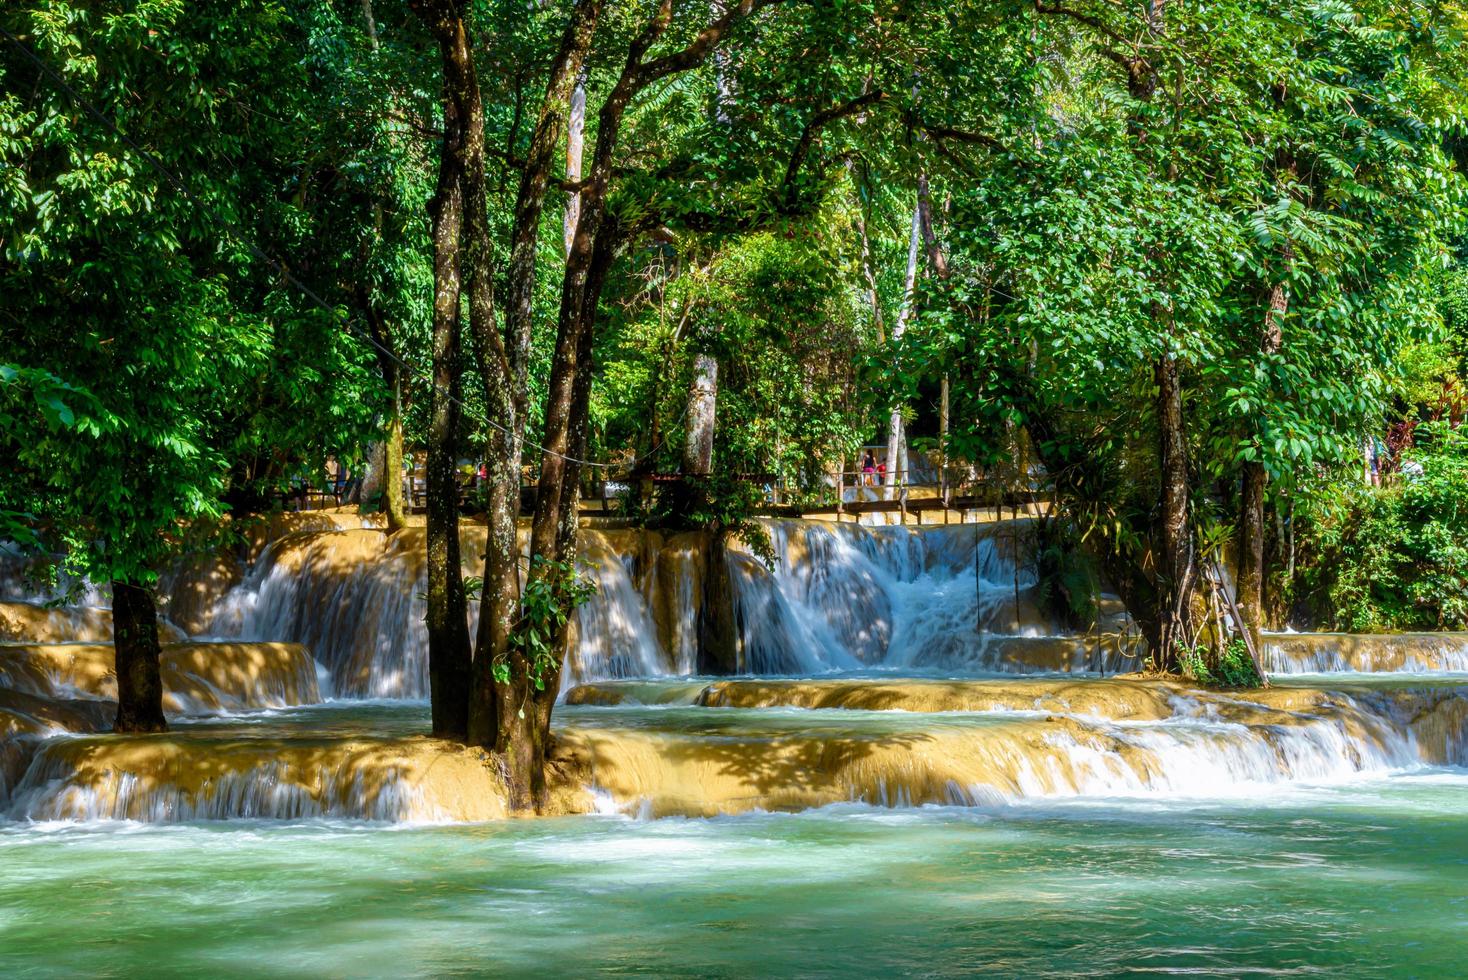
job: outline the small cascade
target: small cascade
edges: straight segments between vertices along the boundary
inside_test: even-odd
[[[598,593],[576,613],[576,645],[568,665],[569,683],[589,679],[655,676],[668,673],[670,665],[659,644],[658,631],[645,598],[636,586],[630,566],[637,556],[617,553],[601,535],[583,532],[582,567],[596,582]]]
[[[199,715],[310,704],[321,701],[315,664],[303,646],[284,643],[174,643],[163,647],[159,666],[164,688],[163,709],[173,715]],[[0,645],[0,688],[53,701],[115,700],[117,690],[112,647],[92,644]]]
[[[0,641],[40,643],[75,642],[110,642],[113,637],[110,609],[91,606],[74,606],[54,607],[34,602],[9,601],[0,603]]]
[[[94,606],[54,606],[28,601],[0,601],[0,642],[45,643],[110,643],[112,638],[111,608]],[[188,638],[186,633],[167,618],[160,615],[158,622],[160,640],[164,643],[184,642]]]
[[[848,711],[772,712],[761,709],[659,709],[638,726],[578,717],[587,727],[569,728],[563,739],[598,787],[629,811],[646,808],[655,816],[734,813],[757,809],[799,809],[850,801],[889,806],[986,805],[1073,796],[1197,796],[1252,794],[1265,785],[1321,781],[1468,762],[1468,694],[1461,689],[1353,693],[1288,690],[1265,698],[1264,703],[1131,681],[1092,681],[1080,684],[984,689],[972,682],[884,688],[881,682],[849,683],[822,694],[820,682],[754,682],[734,682],[722,694],[759,696],[761,704],[778,705],[781,686],[799,702]],[[895,712],[926,703],[933,714]],[[977,713],[952,713],[966,699]]]
[[[241,584],[224,595],[207,621],[209,635],[255,640],[273,639],[305,644],[330,673],[333,690],[340,696],[422,698],[428,694],[426,611],[426,556],[423,533],[409,530],[390,536],[374,529],[287,535],[268,545]]]
[[[49,741],[38,748],[23,774],[0,799],[0,812],[14,820],[53,821],[129,820],[159,823],[205,820],[330,818],[402,822],[436,822],[491,819],[505,816],[502,785],[468,753],[425,740],[317,741],[228,740],[190,733],[175,733],[141,740],[77,738]]]
[[[659,626],[659,633],[674,674],[689,675],[696,672],[698,649],[698,619],[703,599],[703,576],[705,566],[702,539],[699,535],[684,535],[669,540],[656,554],[650,605],[653,619]]]
[[[1017,637],[1054,637],[1060,628],[1039,610],[1038,573],[1025,556],[1030,520],[917,528],[898,526],[882,527],[797,521],[761,521],[778,561],[766,571],[747,544],[740,547],[732,569],[748,670],[755,673],[794,673],[865,666],[941,668],[1002,671],[1022,668],[1013,648],[1003,650],[994,641]]]
[[[1337,633],[1265,634],[1262,659],[1266,670],[1278,674],[1355,672],[1399,672],[1414,673],[1448,671],[1468,672],[1468,633],[1419,633],[1362,635]]]

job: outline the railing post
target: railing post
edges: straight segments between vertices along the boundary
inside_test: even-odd
[[[844,511],[844,456],[838,464],[836,487],[837,492],[836,513],[836,519],[838,524],[841,522]]]

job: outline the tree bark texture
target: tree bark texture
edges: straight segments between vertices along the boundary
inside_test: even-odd
[[[464,120],[461,107],[467,103],[460,63],[461,52],[468,47],[459,2],[415,2],[414,8],[438,42],[443,65],[443,135],[438,182],[432,208],[435,288],[432,339],[432,384],[427,471],[427,557],[429,666],[433,733],[439,737],[462,739],[467,733],[470,663],[466,600],[462,580],[458,526],[458,498],[455,474],[459,416],[458,385],[461,342],[461,239],[463,223]]]
[[[118,710],[114,730],[120,733],[164,732],[168,728],[162,707],[163,688],[160,671],[161,646],[158,633],[155,595],[151,589],[123,581],[113,581],[113,626],[115,669],[118,693]]]
[[[712,353],[700,352],[695,357],[689,388],[685,432],[686,437],[683,455],[683,469],[685,474],[697,477],[706,477],[711,474],[716,422],[716,411],[719,376],[719,362]]]
[[[1160,596],[1154,655],[1161,669],[1176,669],[1179,647],[1193,642],[1195,619],[1192,614],[1192,601],[1197,582],[1197,570],[1190,509],[1190,483],[1179,363],[1175,358],[1165,352],[1155,363],[1154,372],[1157,388],[1156,405],[1160,482],[1156,526],[1158,591]]]
[[[921,238],[922,209],[920,203],[914,209],[911,225],[902,305],[892,331],[892,343],[895,349],[901,340],[915,309],[918,262]],[[889,486],[897,486],[905,477],[905,466],[906,446],[902,415],[902,404],[894,403],[889,415],[887,434],[886,481]]]

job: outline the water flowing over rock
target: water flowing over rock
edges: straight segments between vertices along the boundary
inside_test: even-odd
[[[1340,692],[1279,689],[1257,698],[1197,692],[1162,682],[1088,680],[1083,682],[715,682],[694,694],[696,707],[648,709],[625,718],[604,708],[606,720],[579,718],[563,739],[563,748],[585,771],[588,782],[632,813],[697,816],[857,802],[886,806],[987,805],[1054,797],[1247,793],[1270,783],[1328,780],[1426,765],[1459,765],[1468,760],[1468,693],[1464,689]],[[797,713],[769,711],[776,706],[829,709]]]
[[[1069,640],[1065,656],[1046,650],[1037,669],[1023,661],[1023,645],[1005,645],[1005,639],[1059,637],[1059,626],[1040,611],[1036,573],[1028,556],[1030,520],[919,529],[787,520],[761,520],[778,559],[768,568],[747,543],[737,541],[726,552],[740,672],[794,674],[870,666],[940,668],[985,671],[1125,669],[1132,651],[1093,639]],[[305,644],[330,672],[334,693],[352,697],[425,697],[428,689],[423,532],[411,529],[390,536],[373,528],[287,534],[265,546],[238,584],[216,597],[201,626],[206,635],[257,640],[282,639]],[[597,679],[691,673],[696,669],[709,546],[705,535],[583,530],[582,563],[599,587],[594,598],[577,612],[577,640],[567,667],[567,685]],[[465,575],[474,574],[486,540],[482,527],[464,528]]]
[[[1344,672],[1403,672],[1468,671],[1468,633],[1416,633],[1361,635],[1337,633],[1265,634],[1262,660],[1267,671],[1280,674]]]
[[[315,664],[301,645],[282,643],[188,643],[164,645],[160,665],[164,688],[164,709],[171,714],[192,715],[291,706],[320,701]],[[117,697],[112,647],[92,644],[37,644],[33,645],[0,645],[0,687],[49,699],[62,700],[90,699],[111,701]]]
[[[424,739],[281,740],[200,736],[192,733],[176,733],[139,740],[73,739],[49,742],[41,748],[10,795],[9,817],[28,820],[133,820],[159,823],[197,820],[339,818],[401,822],[439,822],[495,819],[506,815],[503,788],[496,775],[470,750]]]

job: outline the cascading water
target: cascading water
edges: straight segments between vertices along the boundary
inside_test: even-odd
[[[289,535],[270,543],[240,584],[218,600],[206,626],[210,635],[248,639],[282,639],[306,645],[329,672],[332,690],[341,696],[420,698],[428,695],[425,559],[420,536],[388,535],[375,529]]]
[[[1027,670],[1027,660],[1010,638],[1056,638],[1063,634],[1039,609],[1036,571],[1025,556],[1030,521],[917,529],[801,521],[761,520],[778,560],[766,568],[748,544],[735,544],[727,553],[741,671],[787,674],[871,667],[1015,672]],[[286,535],[267,546],[240,583],[217,600],[206,622],[209,635],[304,643],[326,667],[338,696],[423,698],[428,692],[422,532],[392,534],[368,529]],[[596,595],[577,612],[577,644],[568,663],[568,683],[623,677],[692,673],[697,660],[704,554],[701,538],[690,535],[666,541],[650,534],[636,547],[591,529],[583,533],[582,563],[599,586]],[[1089,669],[1104,655],[1090,649],[1040,656],[1041,669]],[[465,531],[465,555],[482,552],[483,531]],[[639,546],[651,551],[645,568],[635,568]]]
[[[1278,674],[1360,672],[1468,672],[1468,633],[1419,633],[1368,635],[1333,633],[1283,633],[1264,635],[1262,663],[1267,671]]]
[[[1030,520],[920,528],[898,526],[878,527],[798,521],[761,521],[777,560],[769,570],[759,563],[747,543],[731,555],[731,569],[747,671],[754,673],[804,673],[861,666],[901,669],[914,667],[987,672],[1036,670],[1017,655],[1013,638],[1059,638],[1063,631],[1039,609],[1037,572],[1027,555]],[[1039,669],[1070,669],[1070,664],[1050,656]]]
[[[762,520],[775,559],[767,566],[748,541],[724,550],[740,670],[752,675],[860,675],[826,680],[658,681],[657,677],[694,672],[707,602],[708,540],[699,535],[585,531],[581,559],[599,590],[577,613],[577,642],[567,666],[568,706],[558,710],[561,809],[576,812],[610,803],[650,815],[800,808],[850,800],[879,805],[976,804],[1082,795],[1186,795],[1281,781],[1317,780],[1465,762],[1462,690],[1264,692],[1255,699],[1221,697],[1130,680],[873,680],[873,676],[1110,672],[1137,662],[1127,638],[1069,636],[1043,613],[1027,520],[922,528]],[[40,644],[9,655],[0,719],[14,726],[0,758],[0,810],[17,819],[185,821],[241,817],[293,820],[326,817],[400,821],[486,819],[504,812],[498,776],[472,753],[421,739],[427,708],[410,700],[427,694],[423,533],[346,528],[289,533],[268,543],[207,602],[197,588],[189,596],[209,634],[255,642],[170,646],[164,671],[171,713],[197,715],[316,700],[307,647],[329,674],[329,692],[351,700],[240,726],[230,716],[186,724],[165,738],[137,742],[73,734],[105,728],[91,713],[68,714],[67,699],[110,697],[107,649]],[[1443,669],[1468,646],[1454,638],[1377,640],[1271,637],[1271,656],[1294,669]],[[54,633],[96,627],[105,611],[57,614],[29,606],[21,612]],[[465,528],[463,553],[472,565],[484,547],[483,530]],[[343,703],[363,712],[357,728],[330,729]]]

